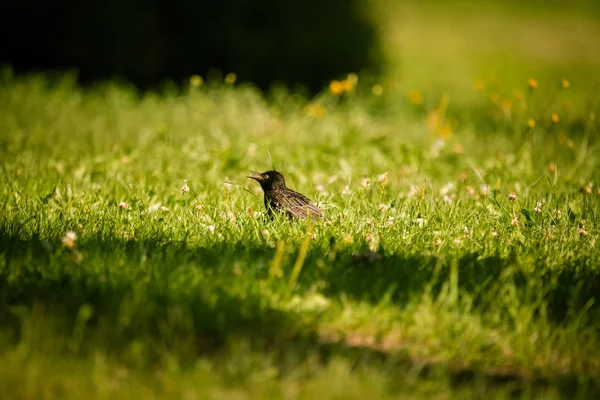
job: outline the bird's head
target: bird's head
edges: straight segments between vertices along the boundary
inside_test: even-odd
[[[254,171],[250,171],[252,175],[247,177],[256,180],[261,186],[263,190],[270,190],[284,188],[286,187],[284,178],[282,174],[274,170],[261,173]]]

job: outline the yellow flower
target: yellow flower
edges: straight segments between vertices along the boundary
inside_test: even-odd
[[[564,79],[564,81],[563,79],[561,85],[563,89],[566,89],[570,87],[570,82],[568,80]]]
[[[558,123],[559,121],[559,117],[557,113],[553,113],[551,117],[552,122],[554,123]]]
[[[533,129],[536,125],[536,121],[532,118],[529,118],[527,123],[529,128]]]
[[[341,83],[345,91],[352,91],[354,84],[348,79],[344,80]]]
[[[312,104],[307,107],[307,114],[311,117],[317,119],[323,118],[326,112],[325,107],[321,104]]]
[[[415,105],[419,105],[423,103],[423,97],[420,91],[418,90],[410,90],[408,94],[408,99],[410,103]]]
[[[190,85],[193,87],[200,87],[203,83],[203,79],[201,76],[197,75],[192,75],[190,78]]]
[[[533,90],[537,88],[538,87],[538,83],[537,80],[533,79],[529,79],[528,81],[528,85],[531,90]]]
[[[237,75],[234,73],[228,73],[225,78],[225,83],[226,83],[231,85],[235,83],[237,79]]]
[[[524,94],[522,90],[515,88],[513,91],[513,95],[517,100],[521,100],[524,99]]]
[[[439,137],[443,138],[447,138],[451,136],[452,136],[452,130],[449,125],[445,124],[444,124],[440,126],[439,126],[436,132]]]
[[[436,110],[432,110],[428,115],[426,120],[428,128],[431,133],[435,132],[437,130],[441,123],[441,118],[439,112]]]
[[[499,104],[498,103],[500,99],[500,95],[496,92],[492,92],[494,93],[490,93],[489,98],[492,103],[497,104]]]
[[[505,115],[508,116],[510,115],[512,108],[512,104],[511,100],[507,99],[503,99],[500,104],[500,106]]]
[[[339,95],[343,93],[345,89],[344,84],[341,82],[337,80],[332,80],[330,83],[329,88],[331,92],[335,95]]]
[[[485,88],[485,83],[483,79],[479,78],[475,78],[473,81],[473,85],[476,90],[479,91],[483,91]]]
[[[374,84],[372,88],[372,93],[377,96],[381,96],[383,93],[383,87],[379,84]]]

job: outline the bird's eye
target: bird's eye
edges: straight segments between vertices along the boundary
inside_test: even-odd
[[[265,176],[266,179],[269,179],[269,175],[267,173]]]

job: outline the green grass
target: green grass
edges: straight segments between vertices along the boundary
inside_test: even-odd
[[[0,393],[13,399],[64,398],[335,398],[596,397],[600,391],[600,281],[598,216],[600,212],[597,71],[600,59],[592,49],[600,24],[593,14],[574,9],[562,14],[540,13],[532,27],[518,23],[531,17],[532,10],[473,11],[467,18],[459,11],[443,18],[414,6],[387,12],[392,23],[402,16],[400,27],[382,22],[391,62],[387,78],[378,83],[360,75],[357,89],[338,97],[325,90],[312,100],[278,88],[264,97],[249,86],[212,83],[178,92],[138,94],[124,85],[110,83],[82,90],[68,77],[56,79],[41,75],[15,77],[4,68],[0,86]],[[289,185],[317,201],[329,218],[316,224],[266,219],[258,184],[245,178],[248,170],[267,170],[274,166],[285,174]],[[528,47],[526,32],[536,35],[534,53]],[[535,91],[527,88],[530,77],[540,82]],[[486,88],[477,91],[472,82],[479,77]],[[373,95],[372,85],[381,83],[383,94]],[[484,14],[496,21],[483,29]],[[77,233],[74,243],[66,237],[68,230]],[[496,24],[505,16],[509,29]],[[575,26],[595,27],[582,33]],[[191,191],[182,194],[185,179]]]

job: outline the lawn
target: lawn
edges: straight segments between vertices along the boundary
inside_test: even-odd
[[[387,5],[377,12],[388,56],[387,72],[380,80],[361,74],[342,77],[311,99],[279,87],[264,95],[245,82],[211,82],[194,76],[181,92],[167,85],[162,92],[139,93],[124,83],[109,82],[81,89],[72,74],[15,76],[9,68],[2,68],[0,82],[0,389],[4,399],[233,398],[562,398],[597,398],[600,394],[600,251],[600,144],[598,140],[600,43],[600,17],[592,5],[575,1],[568,7],[550,2],[542,8],[457,3]],[[316,201],[328,217],[315,223],[266,218],[260,185],[246,177],[249,170],[266,171],[274,167],[285,175],[289,186]]]

